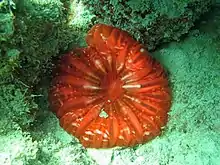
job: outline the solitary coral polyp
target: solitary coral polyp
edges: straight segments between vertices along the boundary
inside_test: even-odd
[[[56,71],[56,75],[52,81],[52,86],[49,93],[49,99],[52,111],[55,112],[60,121],[60,125],[68,132],[78,138],[81,143],[86,147],[95,148],[108,148],[116,146],[133,146],[147,141],[160,134],[162,125],[163,127],[167,121],[167,113],[170,108],[171,102],[170,90],[168,84],[164,71],[160,64],[151,57],[141,44],[136,41],[126,32],[114,27],[102,24],[97,24],[89,31],[86,40],[89,47],[76,49],[68,53],[62,57]],[[101,115],[104,111],[105,116]]]

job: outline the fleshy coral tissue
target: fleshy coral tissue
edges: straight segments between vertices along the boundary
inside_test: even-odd
[[[152,58],[144,47],[136,41],[126,32],[114,27],[102,24],[97,24],[92,27],[86,38],[88,47],[76,49],[62,56],[55,70],[55,75],[52,81],[49,96],[50,108],[60,120],[60,125],[69,133],[77,137],[84,147],[93,148],[109,148],[117,146],[132,146],[146,142],[161,134],[161,129],[167,122],[168,114],[171,104],[171,94],[165,72],[161,65],[156,60]]]

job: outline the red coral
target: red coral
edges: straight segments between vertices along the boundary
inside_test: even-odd
[[[49,93],[49,99],[52,111],[55,112],[60,121],[60,125],[68,132],[78,138],[84,147],[99,148],[107,148],[117,146],[133,146],[147,141],[160,134],[162,125],[163,127],[167,121],[167,113],[170,108],[171,102],[170,90],[168,84],[164,71],[160,64],[153,59],[140,43],[136,41],[126,32],[116,28],[102,24],[97,24],[89,31],[86,39],[88,47],[74,50],[62,57],[56,71],[56,75],[52,81],[52,86]]]

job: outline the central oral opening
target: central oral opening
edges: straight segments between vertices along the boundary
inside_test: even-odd
[[[109,85],[108,90],[107,94],[108,92],[109,101],[112,102],[119,98],[123,93],[123,87],[122,89],[123,82],[119,79],[118,79],[114,81]]]
[[[107,73],[104,78],[101,85],[105,90],[106,101],[109,103],[112,103],[123,95],[124,91],[123,87],[122,89],[123,83],[123,81],[118,76],[111,72],[109,73]]]

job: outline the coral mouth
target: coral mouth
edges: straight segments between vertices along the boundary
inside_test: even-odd
[[[117,77],[117,75],[111,72],[110,72],[106,74],[103,79],[100,86],[101,86],[102,90],[103,88],[105,92],[105,99],[106,103],[110,104],[114,102],[118,99],[123,96],[124,92],[124,89],[122,87],[124,83],[120,78],[121,77]]]

